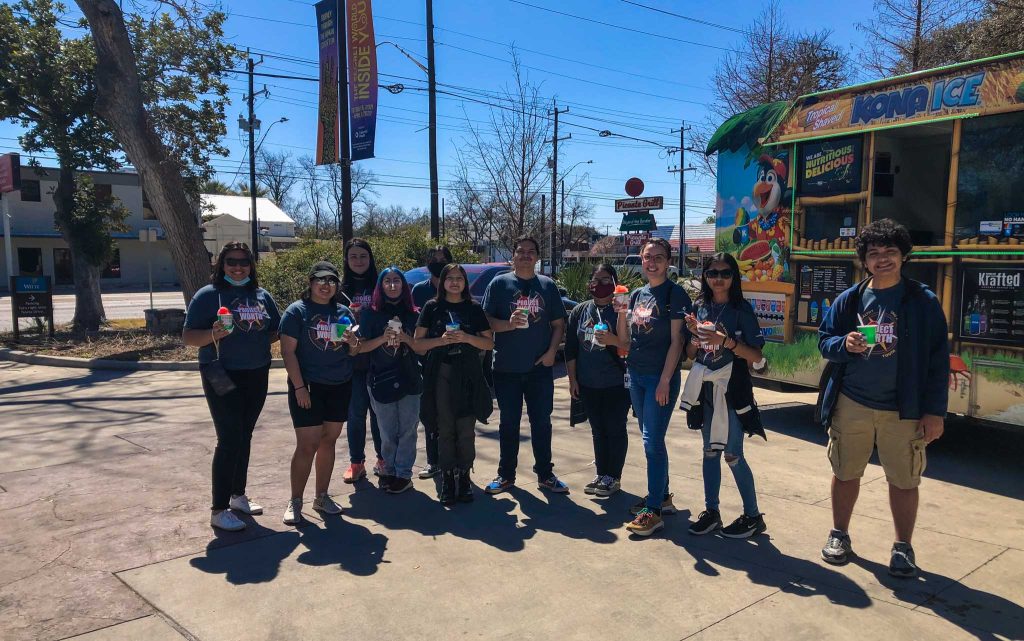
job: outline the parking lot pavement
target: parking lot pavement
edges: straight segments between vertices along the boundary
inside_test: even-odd
[[[756,390],[768,429],[768,441],[748,440],[745,453],[753,469],[769,534],[745,541],[689,536],[685,526],[702,510],[701,443],[677,411],[668,433],[672,487],[679,513],[668,517],[666,530],[647,540],[632,540],[623,529],[629,507],[644,491],[645,469],[639,430],[633,420],[622,493],[603,500],[584,495],[581,488],[592,476],[592,441],[586,423],[570,429],[564,378],[558,381],[553,419],[556,473],[573,488],[569,496],[544,494],[530,472],[532,454],[524,428],[517,488],[445,511],[435,500],[433,482],[417,480],[414,492],[387,496],[367,483],[332,486],[345,515],[323,519],[306,507],[307,525],[295,529],[281,524],[294,436],[288,418],[282,370],[272,371],[271,394],[254,438],[248,494],[267,508],[243,533],[216,534],[208,526],[209,467],[214,435],[196,372],[93,372],[0,363],[0,614],[4,640],[82,638],[94,640],[129,639],[412,639],[461,637],[491,639],[924,639],[1024,639],[1024,552],[1018,535],[1024,525],[1021,435],[951,424],[944,438],[931,446],[915,542],[923,576],[913,581],[891,579],[885,572],[892,533],[882,470],[869,464],[851,532],[858,555],[847,567],[826,566],[817,557],[831,523],[824,435],[811,422],[812,395]],[[494,474],[498,454],[497,414],[478,428],[475,481],[482,485]],[[741,506],[729,473],[723,473],[722,510],[726,521],[738,515]],[[336,474],[348,463],[342,438]]]
[[[114,291],[102,293],[105,313],[108,320],[121,319],[144,318],[144,310],[149,308],[150,303],[148,290],[143,292]],[[73,294],[62,293],[53,295],[55,325],[69,323],[73,320],[75,304]],[[155,308],[185,308],[185,303],[181,291],[168,291],[155,291],[153,295],[153,304]],[[0,296],[0,332],[7,332],[12,330],[11,300],[9,295],[4,294]],[[21,322],[22,329],[28,327],[31,321],[24,318]]]

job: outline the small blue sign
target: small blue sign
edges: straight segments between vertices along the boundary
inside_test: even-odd
[[[31,276],[17,276],[15,279],[15,293],[44,293],[48,292],[47,281],[47,277]]]

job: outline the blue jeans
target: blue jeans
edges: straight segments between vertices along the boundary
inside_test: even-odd
[[[500,413],[499,426],[500,455],[498,473],[503,479],[515,481],[518,462],[520,429],[523,403],[525,399],[530,425],[532,446],[535,459],[534,469],[540,481],[545,481],[553,475],[551,447],[552,433],[551,414],[553,410],[553,396],[554,388],[552,368],[537,364],[529,373],[493,372],[494,389]]]
[[[754,480],[751,470],[743,454],[744,431],[737,415],[730,407],[729,414],[729,431],[725,454],[743,502],[744,515],[753,516],[760,514],[757,503]],[[705,406],[702,433],[704,449],[703,468],[703,475],[706,509],[718,511],[720,489],[722,476],[721,469],[721,451],[708,452],[713,411],[709,393],[702,396]]]
[[[380,425],[381,447],[381,456],[384,462],[383,474],[408,479],[412,479],[412,467],[416,458],[417,436],[417,427],[419,420],[420,394],[406,396],[396,402],[383,404],[370,397],[371,405],[377,416]]]
[[[350,462],[354,463],[363,464],[365,460],[366,419],[368,411],[370,415],[371,436],[374,444],[375,453],[379,456],[381,452],[381,440],[377,417],[371,406],[367,384],[368,370],[355,370],[352,376],[352,395],[349,407],[347,439],[350,453]]]
[[[631,382],[630,393],[634,410],[640,424],[647,463],[648,490],[647,497],[647,507],[653,510],[660,510],[663,499],[668,492],[669,483],[668,478],[669,464],[665,438],[670,419],[680,392],[681,378],[679,371],[675,372],[670,381],[668,403],[662,407],[656,400],[656,389],[661,378],[660,374],[639,374],[630,368],[629,373]]]

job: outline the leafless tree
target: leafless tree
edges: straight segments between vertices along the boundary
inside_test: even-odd
[[[277,205],[283,209],[287,208],[291,190],[301,179],[292,163],[292,153],[285,151],[277,152],[261,149],[257,154],[256,180],[266,191],[267,197]]]
[[[541,226],[540,196],[549,184],[546,160],[548,156],[546,142],[550,136],[551,122],[547,112],[549,105],[541,99],[538,87],[530,83],[519,64],[517,56],[513,50],[513,82],[502,91],[501,107],[493,107],[487,124],[480,125],[467,119],[466,124],[470,132],[462,147],[457,150],[461,188],[465,190],[461,205],[472,205],[475,211],[486,212],[490,218],[491,238],[510,251],[515,238],[526,233],[535,233]]]
[[[372,202],[371,196],[380,196],[374,185],[376,178],[372,171],[357,164],[353,164],[351,174],[351,188],[353,208],[353,224],[357,227],[361,225],[364,218],[367,205]],[[321,178],[326,180],[328,198],[333,209],[336,227],[339,236],[341,235],[342,187],[341,166],[336,164],[322,166]]]
[[[371,202],[364,206],[363,222],[357,230],[359,236],[394,236],[412,227],[423,226],[429,231],[429,215],[416,207],[409,210],[399,205],[382,206]]]
[[[313,237],[320,238],[325,232],[328,236],[332,230],[328,223],[332,215],[329,209],[326,181],[321,177],[314,158],[307,155],[299,158],[302,178],[301,183],[302,201],[304,213],[299,217],[311,223]]]
[[[962,44],[966,42],[945,37],[961,23],[979,12],[983,3],[979,0],[874,0],[874,18],[868,23],[858,23],[857,28],[867,36],[866,45],[859,54],[864,67],[878,77],[883,77],[915,71],[945,64],[963,56]]]

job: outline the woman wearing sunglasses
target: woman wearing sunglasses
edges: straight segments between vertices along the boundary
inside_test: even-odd
[[[688,340],[687,355],[695,360],[686,382],[681,408],[688,411],[688,426],[702,431],[704,453],[703,466],[705,509],[688,529],[691,534],[704,535],[722,527],[719,505],[721,478],[721,459],[723,452],[742,499],[744,514],[722,530],[723,537],[747,538],[765,531],[766,527],[758,508],[752,471],[743,455],[744,432],[764,436],[753,394],[748,364],[762,361],[764,341],[752,305],[743,297],[738,266],[733,256],[727,253],[718,253],[706,259],[701,280],[701,293],[693,312],[686,317]]]
[[[288,376],[288,403],[296,438],[296,446],[291,460],[290,475],[291,496],[283,518],[284,524],[293,525],[302,522],[303,494],[315,460],[315,495],[313,509],[326,515],[340,514],[342,510],[328,493],[335,460],[335,446],[348,415],[353,382],[353,354],[358,353],[358,341],[351,329],[353,321],[350,309],[341,302],[339,273],[333,264],[323,261],[314,265],[309,274],[309,284],[301,299],[291,304],[284,313],[281,323],[281,350]]]
[[[234,531],[244,529],[246,524],[234,514],[262,515],[262,507],[249,501],[245,494],[252,433],[266,400],[269,368],[271,361],[270,345],[278,339],[279,311],[271,294],[259,287],[252,253],[245,243],[231,242],[224,245],[217,258],[210,283],[196,292],[188,306],[182,338],[186,345],[198,347],[203,389],[212,416],[217,438],[212,465],[212,506],[211,525],[222,530]]]
[[[414,333],[418,316],[414,309],[411,290],[401,270],[396,267],[388,267],[381,272],[373,296],[370,308],[363,312],[359,333],[363,340],[361,351],[369,354],[370,361],[368,383],[371,405],[379,423],[383,463],[378,486],[389,494],[397,494],[412,488],[412,468],[416,458],[416,446],[422,381],[418,359],[412,349]]]
[[[600,496],[609,496],[620,490],[620,479],[626,456],[628,441],[626,428],[628,411],[630,403],[629,392],[624,386],[625,365],[617,350],[629,347],[628,337],[619,335],[612,303],[614,290],[617,283],[615,269],[611,265],[599,264],[593,269],[588,287],[593,299],[579,304],[569,315],[565,344],[565,356],[571,397],[581,400],[591,427],[595,457],[596,475],[585,487],[585,493]]]

